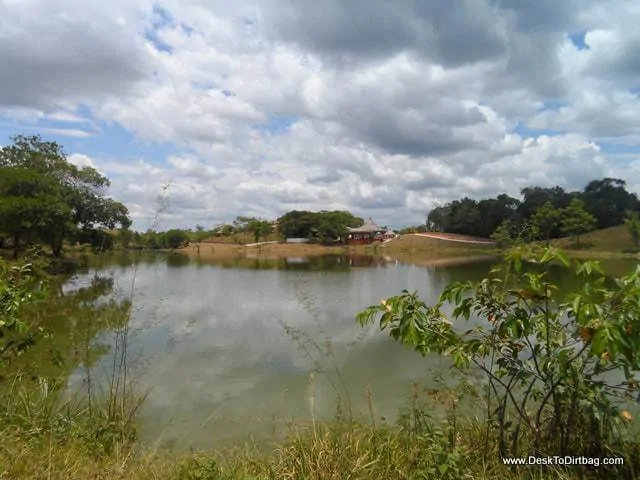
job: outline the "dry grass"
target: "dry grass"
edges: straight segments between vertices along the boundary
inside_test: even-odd
[[[565,238],[559,239],[554,242],[557,246],[570,252],[577,255],[584,254],[593,256],[593,254],[600,255],[604,254],[615,255],[622,255],[620,254],[632,255],[634,250],[634,244],[625,226],[618,226],[605,229],[593,231],[580,237],[580,244],[576,244],[571,238]]]
[[[448,242],[442,239],[435,239],[412,234],[407,234],[380,246],[380,250],[385,252],[385,254],[410,253],[419,253],[432,258],[447,258],[483,254],[493,253],[495,247],[490,245],[468,244],[457,242]]]
[[[253,235],[249,233],[239,233],[234,235],[226,236],[214,236],[204,240],[203,243],[210,244],[227,244],[242,245],[255,242],[255,239]],[[281,240],[281,236],[276,233],[272,233],[266,237],[260,239],[260,242],[273,241],[277,241]]]
[[[560,479],[587,478],[575,470],[562,471],[550,466],[540,470],[526,466],[519,470],[503,466],[497,459],[497,452],[490,452],[492,460],[482,461],[482,429],[471,424],[459,425],[454,432],[447,427],[415,432],[405,428],[375,427],[361,423],[344,422],[331,424],[317,424],[312,427],[291,425],[291,434],[287,441],[270,453],[263,453],[248,446],[222,452],[195,452],[184,454],[124,451],[108,456],[93,456],[83,444],[71,442],[65,444],[53,443],[45,436],[38,442],[32,444],[16,443],[13,439],[4,437],[0,453],[0,479],[83,479],[135,480],[168,479],[183,480],[278,479],[410,479],[417,478],[445,480],[463,478],[479,480],[502,478]]]
[[[303,257],[332,254],[355,254],[384,255],[403,261],[424,261],[455,258],[493,253],[493,249],[487,246],[449,242],[413,235],[405,235],[390,242],[383,244],[378,243],[370,245],[346,246],[326,246],[315,244],[289,244],[283,243],[249,247],[230,243],[225,244],[203,243],[178,250],[182,253],[205,260],[209,258],[235,258],[245,256],[268,258],[282,258]]]

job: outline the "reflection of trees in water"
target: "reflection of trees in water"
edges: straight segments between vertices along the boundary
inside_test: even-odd
[[[190,259],[187,255],[175,252],[170,254],[166,258],[166,262],[167,266],[171,268],[184,267],[190,263]]]
[[[261,270],[269,270],[273,269],[282,270],[317,271],[333,271],[347,270],[353,267],[367,267],[386,264],[388,261],[380,257],[368,255],[350,255],[331,254],[327,255],[317,255],[305,257],[268,258],[255,256],[244,256],[221,258],[196,259],[195,261],[198,266],[207,265],[213,265],[224,268],[239,268]]]
[[[11,366],[17,370],[33,372],[33,377],[43,377],[60,384],[66,384],[71,374],[80,366],[92,366],[102,356],[110,351],[110,345],[96,341],[101,335],[123,327],[128,322],[131,305],[130,299],[116,300],[114,294],[114,277],[96,274],[91,279],[88,285],[68,292],[51,288],[51,296],[45,300],[30,305],[25,311],[25,318],[28,318],[33,328],[42,328],[46,335],[41,339]]]

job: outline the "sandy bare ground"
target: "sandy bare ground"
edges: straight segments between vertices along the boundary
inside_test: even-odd
[[[380,258],[386,261],[430,267],[464,264],[473,261],[479,261],[491,258],[490,252],[485,249],[487,244],[477,244],[466,242],[441,242],[428,237],[416,235],[404,235],[388,243],[368,246],[325,246],[314,244],[300,244],[272,243],[252,246],[233,244],[218,244],[206,243],[191,245],[180,250],[184,254],[202,261],[210,261],[214,263],[218,261],[246,258],[261,259],[266,260],[288,258],[302,258],[329,254],[346,255],[367,255]]]
[[[432,232],[433,233],[417,233],[413,235],[444,241],[463,243],[472,244],[495,245],[495,242],[491,240],[452,234],[448,234]]]

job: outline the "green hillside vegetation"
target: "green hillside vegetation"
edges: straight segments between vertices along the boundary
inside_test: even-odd
[[[572,238],[567,237],[559,239],[555,242],[558,247],[572,251],[585,252],[610,253],[635,253],[635,247],[634,242],[625,225],[621,225],[604,229],[592,231],[581,236],[581,241],[579,245],[575,244]]]
[[[451,257],[469,255],[481,253],[490,253],[495,251],[495,247],[491,245],[486,245],[466,243],[449,241],[431,238],[410,234],[406,234],[385,244],[379,246],[377,250],[381,252],[406,253],[436,253],[444,257]]]
[[[522,189],[520,199],[501,194],[494,198],[476,200],[466,197],[433,209],[427,216],[427,226],[429,230],[482,237],[493,237],[502,246],[506,246],[510,240],[517,239],[528,241],[543,240],[548,244],[551,240],[569,236],[576,245],[580,244],[585,234],[596,229],[606,229],[622,225],[632,216],[640,212],[640,201],[636,194],[628,191],[624,180],[613,178],[604,178],[589,182],[582,191],[566,191],[560,186],[545,188],[533,186]]]

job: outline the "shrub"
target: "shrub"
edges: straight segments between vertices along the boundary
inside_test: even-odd
[[[533,253],[522,248],[512,250],[501,267],[493,270],[491,276],[474,285],[470,282],[452,284],[444,290],[437,305],[428,306],[413,293],[406,291],[360,313],[357,320],[364,325],[378,320],[381,329],[389,331],[391,337],[425,355],[431,352],[451,357],[456,368],[465,372],[482,371],[488,407],[486,413],[487,439],[497,435],[500,456],[543,455],[577,455],[599,457],[610,455],[624,445],[623,434],[632,416],[622,406],[635,395],[639,386],[633,374],[639,369],[640,330],[636,322],[640,315],[640,265],[633,273],[610,282],[597,262],[574,263],[558,250],[549,248]],[[558,262],[572,269],[584,282],[579,292],[564,293],[548,279],[548,266]],[[475,320],[475,326],[461,331],[451,320]],[[455,307],[450,317],[443,313],[445,303]],[[532,268],[522,268],[526,259],[532,263]]]

